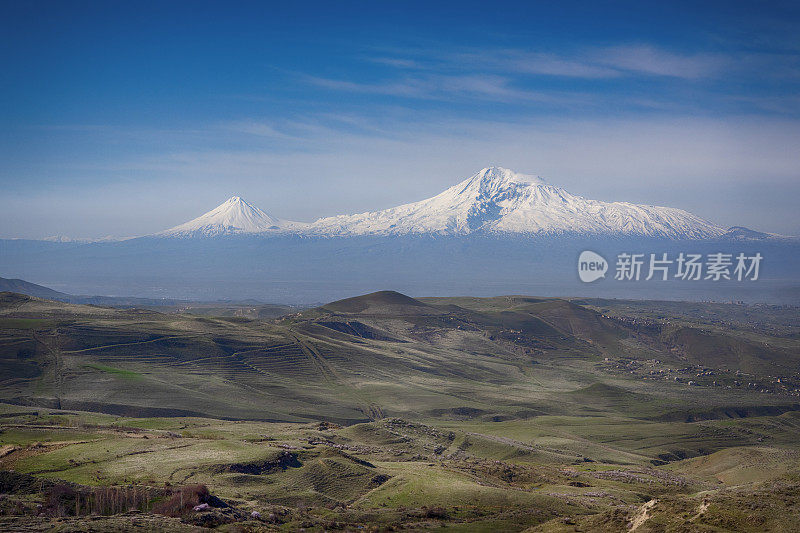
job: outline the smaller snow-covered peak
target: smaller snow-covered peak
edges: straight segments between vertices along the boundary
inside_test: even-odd
[[[227,234],[248,233],[258,233],[272,231],[283,230],[301,226],[302,224],[273,217],[238,196],[233,196],[212,210],[186,223],[177,226],[156,235],[185,237],[192,236],[215,236]]]

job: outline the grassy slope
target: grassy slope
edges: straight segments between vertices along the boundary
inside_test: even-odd
[[[207,483],[216,494],[248,509],[311,506],[311,522],[327,520],[332,506],[348,505],[334,515],[350,524],[444,524],[454,530],[519,530],[533,526],[549,531],[625,529],[647,500],[657,499],[639,531],[664,527],[781,530],[762,507],[741,512],[730,501],[778,502],[785,524],[795,524],[796,502],[783,495],[797,487],[799,414],[785,369],[798,355],[796,335],[746,331],[732,323],[707,323],[688,316],[656,319],[637,306],[637,323],[564,300],[515,297],[413,299],[394,293],[377,293],[271,321],[177,315],[70,305],[0,294],[0,363],[6,371],[0,393],[16,404],[0,404],[0,444],[14,450],[0,460],[0,467],[85,484]],[[720,367],[719,351],[765,334],[781,358],[740,350],[736,363],[752,363],[746,377]],[[675,326],[710,333],[701,345],[668,337]],[[311,422],[324,419],[349,425],[328,430]],[[291,530],[302,520],[290,511],[283,526]],[[734,383],[758,379],[758,388]],[[276,467],[287,452],[295,459]],[[251,421],[224,421],[219,416]]]
[[[545,530],[567,530],[571,523],[590,530],[615,531],[633,517],[643,502],[653,499],[672,504],[655,506],[653,524],[682,522],[706,501],[717,502],[700,523],[734,519],[733,524],[763,524],[789,487],[800,488],[796,434],[800,421],[796,414],[722,421],[642,425],[630,420],[583,420],[577,417],[505,422],[454,421],[433,425],[390,418],[346,427],[310,424],[223,421],[204,418],[135,419],[81,412],[27,411],[18,406],[0,405],[0,445],[12,444],[16,450],[0,459],[0,468],[88,485],[149,485],[205,483],[219,496],[245,511],[288,513],[283,527],[291,531],[301,524],[321,524],[333,513],[341,523],[417,527],[440,524],[456,530],[518,531],[537,524]],[[701,457],[673,461],[655,468],[651,463],[664,450],[700,441],[721,450]],[[733,516],[727,500],[747,497],[759,504],[742,516]],[[788,502],[783,522],[791,524],[796,510]],[[11,432],[12,425],[28,435],[23,439]]]

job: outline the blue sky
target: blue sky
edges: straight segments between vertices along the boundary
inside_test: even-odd
[[[431,196],[485,166],[498,165],[540,175],[574,193],[594,198],[681,207],[723,225],[743,225],[766,231],[800,234],[800,8],[796,2],[492,2],[375,2],[237,3],[234,7],[221,2],[6,2],[0,9],[0,237],[136,235],[161,230],[203,213],[235,194],[279,217],[309,221],[321,216],[378,209]]]

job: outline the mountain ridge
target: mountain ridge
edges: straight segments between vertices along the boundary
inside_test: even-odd
[[[320,219],[310,225],[307,231],[324,234],[407,234],[428,233],[449,234],[490,233],[539,234],[638,235],[652,237],[703,239],[718,237],[726,233],[723,228],[685,211],[675,208],[640,205],[623,202],[602,202],[573,195],[562,188],[551,185],[538,176],[517,173],[502,167],[488,167],[434,197],[384,210],[351,215],[342,215]]]
[[[321,218],[311,223],[305,223],[283,220],[266,213],[237,196],[231,198],[213,210],[190,221],[156,234],[160,237],[212,237],[234,234],[292,233],[302,235],[344,237],[362,235],[464,235],[476,233],[496,234],[551,235],[575,234],[582,235],[633,235],[674,239],[707,239],[723,236],[726,230],[691,213],[675,208],[633,204],[626,202],[605,202],[583,198],[551,184],[539,176],[519,173],[502,167],[488,167],[433,197],[383,210]]]

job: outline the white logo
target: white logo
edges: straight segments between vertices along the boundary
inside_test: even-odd
[[[582,282],[590,283],[604,277],[608,269],[608,264],[605,258],[594,252],[586,250],[582,252],[579,257],[578,264],[578,274]]]

